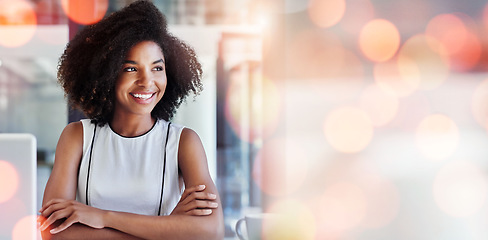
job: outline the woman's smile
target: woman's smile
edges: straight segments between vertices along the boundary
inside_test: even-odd
[[[137,103],[142,104],[147,104],[151,103],[151,102],[156,94],[156,92],[151,92],[153,93],[129,93]]]

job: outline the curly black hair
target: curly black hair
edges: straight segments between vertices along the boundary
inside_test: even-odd
[[[167,81],[166,91],[150,114],[157,119],[163,119],[169,121],[173,116],[180,105],[192,91],[197,96],[202,89],[201,77],[202,73],[201,65],[198,61],[194,50],[184,42],[168,32],[166,19],[163,15],[151,2],[143,0],[135,2],[112,14],[95,24],[85,27],[69,42],[59,61],[58,72],[58,81],[65,91],[65,95],[73,107],[79,109],[94,122],[103,125],[109,122],[113,117],[115,94],[115,84],[122,67],[124,59],[133,46],[143,41],[152,41],[159,45],[165,58]]]

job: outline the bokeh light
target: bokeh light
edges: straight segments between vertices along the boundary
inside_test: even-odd
[[[250,136],[252,140],[259,134],[264,139],[266,139],[275,132],[279,121],[280,116],[280,111],[282,103],[282,98],[276,83],[265,77],[262,80],[261,90],[262,94],[262,102],[256,101],[258,98],[253,96],[253,111],[251,116],[256,116],[260,118],[255,120],[256,128],[251,132],[255,135]],[[256,132],[261,131],[260,134]]]
[[[384,91],[379,87],[375,84],[366,87],[360,97],[360,106],[369,116],[371,120],[373,125],[377,127],[382,126],[390,122],[396,115],[398,111],[399,102],[397,97]]]
[[[430,47],[432,44],[437,45],[441,44],[434,38],[422,34],[418,34],[408,39],[401,48],[398,54],[398,58],[399,70],[403,77],[408,79],[412,78],[419,81],[419,89],[426,90],[432,90],[438,88],[447,78],[449,74],[449,61],[444,54],[440,54],[438,50],[434,50]],[[414,67],[418,70],[417,74],[412,70]]]
[[[452,155],[457,149],[459,141],[459,131],[455,122],[447,116],[439,114],[435,114],[426,117],[418,126],[416,134],[416,138],[417,146],[425,157],[432,160],[442,160]]]
[[[307,155],[299,143],[291,139],[275,138],[277,139],[271,139],[264,144],[257,154],[252,169],[252,177],[254,181],[261,190],[266,193],[273,196],[284,196],[294,192],[303,186],[304,181],[307,175],[309,165]]]
[[[108,7],[108,0],[61,0],[63,10],[68,17],[75,22],[80,24],[87,25],[93,24],[101,20],[104,16],[107,11]]]
[[[361,151],[369,145],[373,136],[373,126],[371,120],[363,110],[353,107],[340,107],[330,112],[326,118],[324,126],[324,132],[327,140],[332,147],[340,152],[353,153]]]
[[[384,91],[388,93],[397,97],[403,97],[407,96],[411,94],[418,89],[420,83],[419,72],[417,65],[412,62],[413,61],[409,62],[403,59],[401,70],[398,62],[396,58],[389,61],[379,63],[375,64],[373,72],[375,81],[378,86]]]
[[[346,61],[346,51],[340,39],[335,33],[329,32],[319,31],[315,29],[306,29],[297,34],[292,40],[290,49],[287,51],[289,55],[287,64],[293,67],[284,70],[288,71],[291,77],[302,78],[324,78],[333,79],[342,76],[346,69],[351,70],[357,65],[352,61],[350,62]]]
[[[375,10],[373,5],[370,0],[348,0],[346,3],[347,7],[344,15],[342,19],[339,23],[342,29],[348,33],[355,36],[359,34],[363,26],[375,18]]]
[[[470,161],[462,161],[458,160],[449,163],[442,167],[437,174],[433,184],[433,194],[435,201],[441,210],[450,215],[456,217],[467,217],[479,211],[486,203],[488,187],[485,173],[482,171],[482,167],[477,165]]]
[[[14,227],[12,233],[12,240],[18,240],[37,239],[41,239],[40,236],[40,232],[36,230],[37,220],[37,216],[35,215],[32,215],[24,217],[17,222]]]
[[[240,70],[231,74],[230,81],[224,108],[224,114],[233,131],[240,139],[251,143],[257,139],[267,139],[276,129],[280,115],[282,100],[278,88],[275,83],[265,77],[259,78],[262,82],[249,93],[248,84],[248,78],[241,74]]]
[[[471,108],[472,113],[474,118],[479,125],[486,129],[488,129],[488,79],[486,79],[479,83],[472,97]]]
[[[32,3],[22,0],[11,1],[7,0],[0,0],[0,45],[11,48],[22,46],[31,40],[36,31],[37,25],[37,16]]]
[[[366,215],[367,209],[367,201],[363,190],[355,184],[347,182],[337,182],[327,187],[320,198],[320,203],[317,210],[317,222],[318,228],[322,229],[321,234],[344,232],[360,225]]]
[[[462,50],[455,53],[450,56],[450,61],[451,69],[456,71],[463,72],[472,70],[476,68],[481,58],[482,54],[482,47],[480,38],[476,34],[472,32],[468,32],[466,36],[465,43],[463,46]]]
[[[320,178],[323,182],[339,183],[343,184],[347,183],[347,187],[353,185],[356,192],[359,192],[360,198],[364,198],[365,212],[361,222],[355,228],[356,230],[361,229],[379,229],[392,223],[398,215],[401,206],[399,189],[391,179],[381,172],[380,167],[374,157],[365,157],[361,156],[351,158],[349,161],[340,161],[327,165],[327,169]],[[344,235],[344,232],[332,232],[324,230],[321,234],[322,238],[318,239],[326,239],[325,236],[331,236]],[[310,202],[311,206],[320,206],[324,203],[315,199]],[[318,218],[324,214],[317,210]],[[321,188],[327,190],[327,186]]]
[[[471,22],[473,21],[467,16],[459,14],[440,14],[432,19],[427,26],[426,31],[426,35],[437,40],[437,41],[429,41],[430,46],[436,51],[447,56],[450,61],[450,66],[452,70],[459,71],[467,71],[473,69],[478,63],[480,59],[482,50],[480,40],[473,30],[469,29],[464,20]]]
[[[440,53],[445,54],[451,55],[455,53],[460,51],[465,43],[468,31],[464,23],[460,18],[453,14],[442,14],[437,16],[430,20],[426,28],[426,35],[433,38],[438,39],[435,45],[433,41],[429,43],[432,48],[436,51],[440,51]],[[439,49],[440,46],[443,49]]]
[[[17,219],[21,219],[24,216],[31,214],[27,208],[27,207],[23,200],[16,195],[6,202],[0,203],[0,236],[11,236],[14,227]],[[2,177],[0,175],[0,180]]]
[[[341,20],[344,15],[346,8],[346,0],[310,0],[308,9],[308,13],[311,20],[314,24],[318,26],[323,28],[327,28],[335,25]]]
[[[0,160],[0,203],[2,203],[7,201],[11,199],[17,191],[19,186],[19,178],[17,170],[12,164],[6,161]]]
[[[263,239],[270,240],[311,240],[315,239],[316,227],[316,222],[311,209],[299,201],[293,200],[280,200],[280,201],[273,203],[267,211],[278,216],[276,219],[273,219],[274,223],[266,222],[263,223]]]
[[[367,23],[361,30],[359,38],[359,45],[362,52],[367,58],[375,62],[383,62],[390,59],[394,56],[398,49],[400,45],[400,35],[398,30],[394,24],[387,20],[383,19],[376,19]]]

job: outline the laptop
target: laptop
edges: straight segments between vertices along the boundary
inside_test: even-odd
[[[0,240],[5,240],[38,239],[39,235],[37,232],[36,191],[36,167],[37,163],[36,154],[36,138],[30,134],[0,134]]]

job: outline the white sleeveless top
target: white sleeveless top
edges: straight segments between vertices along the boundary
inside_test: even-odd
[[[140,136],[134,137],[124,137],[114,132],[107,123],[102,127],[96,125],[96,133],[93,139],[95,125],[88,119],[81,120],[83,127],[83,153],[79,170],[77,196],[78,201],[100,209],[133,213],[145,215],[158,215],[161,198],[161,191],[163,191],[163,196],[160,215],[169,215],[177,204],[184,189],[183,182],[178,173],[178,148],[181,133],[184,127],[176,124],[171,124],[166,150],[166,166],[163,185],[163,167],[168,121],[158,120],[150,131]],[[92,140],[94,144],[92,149]]]

